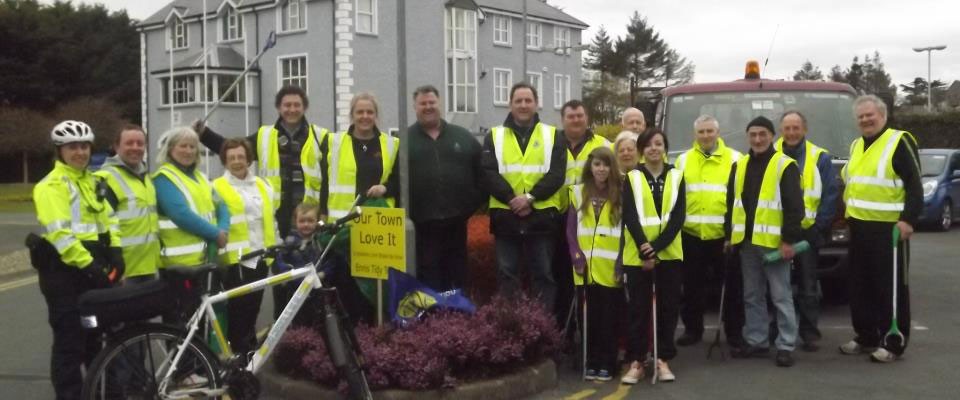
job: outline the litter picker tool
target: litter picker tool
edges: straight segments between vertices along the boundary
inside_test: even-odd
[[[583,289],[582,330],[583,340],[582,338],[583,358],[582,363],[583,379],[586,380],[586,375],[588,359],[588,320],[587,322],[588,314],[588,296],[587,294],[588,290],[587,286],[590,280],[588,261],[584,268]]]
[[[653,336],[653,370],[651,382],[652,384],[656,384],[659,377],[658,337],[657,324],[657,316],[656,271],[656,266],[652,272],[651,281],[652,311],[651,316]]]
[[[275,46],[277,39],[275,31],[271,31],[264,46],[250,63],[248,63],[244,70],[243,70],[204,116],[201,123],[205,124],[209,118],[220,105],[238,86],[241,80],[245,78],[252,68],[268,50]],[[208,55],[204,55],[205,58]]]
[[[905,341],[905,337],[899,329],[898,324],[897,306],[898,294],[897,290],[898,286],[897,261],[898,255],[898,245],[900,241],[900,230],[895,225],[892,234],[893,255],[892,262],[893,285],[892,298],[892,313],[891,324],[889,329],[882,339],[882,343],[884,347],[889,349],[893,345],[898,346],[902,346]],[[892,340],[897,340],[899,343],[893,343]]]
[[[721,360],[726,361],[726,352],[724,343],[721,340],[721,336],[724,330],[724,325],[723,318],[725,303],[726,283],[730,268],[733,261],[732,248],[729,253],[724,255],[724,271],[722,275],[721,290],[717,321],[717,329],[713,341],[708,349],[707,355],[707,359],[711,359],[714,350],[717,349]]]

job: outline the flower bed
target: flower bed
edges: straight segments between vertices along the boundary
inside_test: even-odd
[[[369,384],[374,389],[393,388],[419,390],[455,386],[458,382],[482,379],[504,374],[541,361],[555,353],[560,345],[560,335],[555,326],[554,319],[538,302],[523,298],[511,301],[496,297],[483,306],[473,315],[449,312],[437,313],[407,329],[360,326],[356,329],[356,334],[365,359],[364,367]],[[307,328],[294,328],[288,332],[276,350],[275,364],[277,371],[293,378],[308,380],[330,387],[341,384],[335,369],[329,359],[319,330]]]

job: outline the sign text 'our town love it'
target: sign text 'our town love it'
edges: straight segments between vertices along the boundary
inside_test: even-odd
[[[362,215],[353,221],[350,230],[351,256],[351,274],[356,277],[371,278],[385,280],[388,275],[388,268],[393,268],[405,273],[405,210],[397,208],[364,207]]]

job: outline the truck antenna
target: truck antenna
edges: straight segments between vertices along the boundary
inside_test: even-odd
[[[769,47],[768,52],[765,59],[762,70],[762,74],[766,74],[766,69],[769,62],[770,56],[779,30],[780,24],[777,24],[776,28]],[[763,81],[761,78],[759,86],[762,90]]]

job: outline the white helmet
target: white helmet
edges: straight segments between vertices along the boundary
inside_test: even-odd
[[[77,142],[85,142],[94,143],[94,134],[90,126],[83,122],[72,120],[65,120],[56,125],[51,132],[51,139],[56,146],[60,146],[65,144]]]

